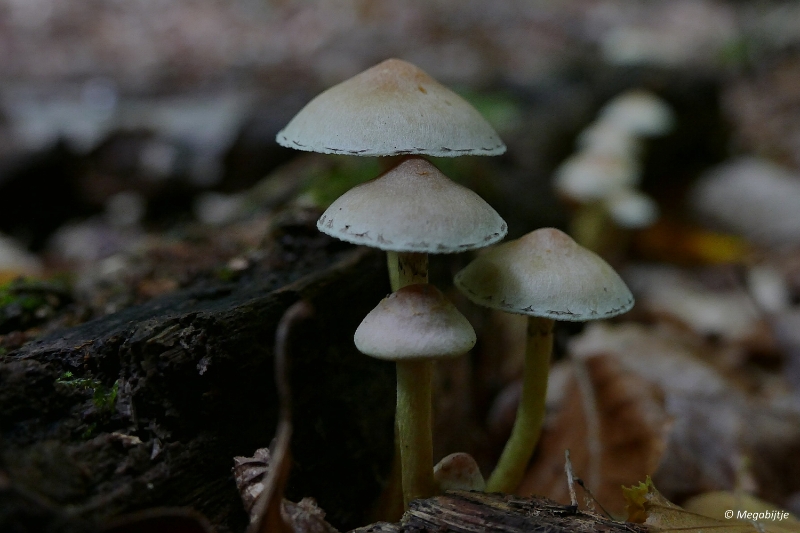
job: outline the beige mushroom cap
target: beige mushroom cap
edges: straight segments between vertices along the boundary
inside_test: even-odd
[[[629,311],[635,301],[628,288],[611,266],[594,253],[580,246],[563,232],[552,228],[541,228],[516,240],[505,243],[479,256],[455,276],[455,285],[470,299],[477,304],[509,312],[569,321],[584,321],[611,317]]]
[[[428,284],[414,284],[403,287],[385,298],[366,316],[357,329],[354,336],[355,345],[362,353],[376,358],[395,361],[400,360],[423,359],[460,356],[470,350],[476,342],[476,335],[470,323],[438,289]]]
[[[630,188],[621,188],[604,199],[604,204],[615,223],[622,228],[639,229],[648,227],[655,223],[659,215],[659,209],[657,203],[650,197],[640,191]]]
[[[507,225],[494,209],[474,192],[452,181],[424,158],[410,157],[397,166],[375,179],[353,188],[333,202],[316,223],[320,231],[345,241],[390,251],[428,253],[452,253],[487,246],[502,239],[507,231]]]
[[[506,151],[506,147],[492,127],[467,101],[439,83],[414,65],[398,59],[389,59],[323,92],[306,105],[277,136],[277,143],[287,147],[314,152],[370,156],[383,156],[403,154],[423,154],[432,156],[499,155]]]
[[[667,134],[674,126],[674,116],[671,107],[656,95],[646,90],[634,89],[625,92],[617,96],[604,106],[599,115],[601,121],[611,123],[632,133],[645,136],[655,136]]]
[[[575,201],[583,203],[601,199],[606,197],[612,192],[625,187],[633,187],[637,185],[640,175],[640,170],[636,161],[628,157],[605,155],[580,151],[563,162],[556,171],[554,179],[554,186],[557,192]]]
[[[456,452],[445,457],[434,466],[434,478],[441,492],[452,490],[467,490],[484,491],[486,486],[485,481],[477,463],[471,455],[463,452]]]

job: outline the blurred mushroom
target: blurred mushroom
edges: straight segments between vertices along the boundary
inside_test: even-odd
[[[621,129],[640,136],[658,136],[666,134],[673,128],[674,116],[670,106],[651,92],[639,89],[635,89],[620,94],[606,104],[599,113],[599,120],[606,123],[613,124]]]
[[[443,492],[449,490],[468,490],[483,491],[485,488],[485,481],[474,458],[467,453],[457,452],[444,457],[434,468],[434,479],[440,491]]]

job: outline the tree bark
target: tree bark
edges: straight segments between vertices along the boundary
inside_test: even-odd
[[[615,521],[540,498],[525,498],[497,493],[450,491],[445,495],[423,500],[414,500],[399,524],[379,523],[356,529],[350,533],[469,533],[486,532],[525,533],[533,531],[552,533],[647,533],[647,528],[642,525]]]
[[[129,511],[159,506],[190,506],[207,516],[218,532],[243,531],[248,522],[231,474],[234,455],[248,455],[270,443],[278,420],[272,357],[276,324],[287,307],[302,297],[315,308],[315,318],[304,322],[290,360],[294,410],[293,467],[286,497],[296,501],[306,496],[315,497],[333,524],[343,530],[362,523],[390,465],[393,449],[394,365],[365,357],[355,349],[351,336],[362,319],[389,290],[383,254],[343,245],[306,227],[282,230],[262,261],[233,283],[215,279],[40,339],[0,359],[0,478],[5,479],[6,494],[28,493],[58,516],[51,531],[68,531],[69,518],[92,524]],[[0,531],[14,530],[14,506],[0,509]]]

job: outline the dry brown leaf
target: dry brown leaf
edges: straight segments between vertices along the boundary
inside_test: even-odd
[[[573,468],[576,476],[581,477],[600,503],[613,515],[622,515],[625,503],[619,491],[620,485],[631,484],[657,468],[665,446],[669,423],[660,389],[625,368],[612,356],[601,355],[576,362],[576,377],[570,386],[563,406],[553,423],[544,433],[535,459],[517,491],[521,495],[542,495],[563,503],[570,503],[564,472],[564,449],[570,449]]]
[[[727,491],[714,491],[695,496],[684,502],[682,506],[685,510],[720,520],[726,519],[725,513],[733,510],[750,512],[755,513],[772,511],[778,513],[784,526],[799,527],[800,523],[795,517],[779,507],[744,492],[738,493]]]
[[[781,501],[800,488],[800,468],[796,459],[800,444],[800,415],[787,396],[775,392],[781,387],[772,386],[773,391],[751,389],[747,395],[706,361],[712,349],[683,332],[659,325],[649,326],[628,323],[614,326],[599,324],[591,325],[569,345],[573,358],[580,359],[599,354],[613,354],[623,367],[659,387],[664,393],[666,410],[673,420],[663,459],[653,476],[666,495],[683,495],[731,488],[736,486],[738,466],[744,458],[750,461],[758,495],[770,501]]]
[[[748,245],[742,238],[734,235],[712,232],[695,226],[691,226],[663,217],[656,224],[637,233],[635,243],[638,253],[647,259],[675,264],[690,265],[727,263],[741,261],[751,252]]]
[[[708,530],[720,533],[783,533],[798,531],[796,523],[783,522],[768,518],[764,520],[737,520],[736,509],[729,509],[733,514],[731,518],[721,519],[711,518],[682,508],[672,503],[657,490],[649,476],[644,483],[622,489],[627,503],[628,521],[646,524],[656,531],[677,531],[689,533],[702,533]],[[779,512],[773,511],[776,515],[767,514],[774,518]]]

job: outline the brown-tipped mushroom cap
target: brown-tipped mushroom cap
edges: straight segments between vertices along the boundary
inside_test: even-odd
[[[370,156],[382,156],[404,154],[423,154],[433,156],[500,155],[507,149],[492,127],[468,102],[436,81],[416,66],[398,59],[389,59],[323,92],[306,105],[277,136],[277,142],[286,147],[315,152]]]
[[[428,284],[414,284],[402,288],[381,301],[364,319],[355,332],[354,339],[356,347],[364,354],[386,360],[404,360],[460,356],[470,350],[476,342],[475,332],[469,322],[439,290]]]
[[[486,486],[485,481],[477,463],[471,455],[463,452],[456,452],[445,457],[438,463],[434,466],[434,478],[441,492],[452,490],[470,490],[483,491]]]
[[[561,231],[551,228],[542,228],[528,234],[519,239],[500,245],[477,258],[455,276],[455,285],[475,303],[509,312],[569,321],[583,321],[610,317],[629,311],[634,302],[632,294],[613,268],[597,255],[581,246]]]
[[[507,231],[506,224],[493,208],[472,191],[453,182],[427,161],[418,157],[410,157],[380,177],[355,187],[336,200],[323,214],[317,224],[319,230],[339,239],[388,251],[430,253],[452,253],[487,246],[502,239]]]

